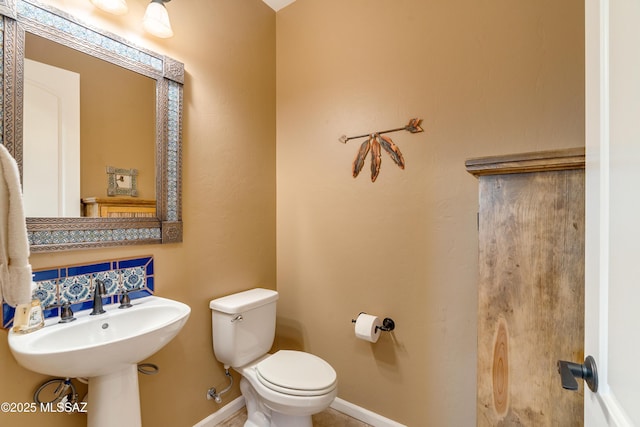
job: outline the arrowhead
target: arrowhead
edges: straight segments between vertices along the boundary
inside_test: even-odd
[[[408,124],[405,128],[408,131],[412,133],[417,133],[422,132],[425,130],[420,126],[422,122],[422,119],[416,118],[414,118],[410,120]]]

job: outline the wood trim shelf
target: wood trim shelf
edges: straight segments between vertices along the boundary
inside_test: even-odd
[[[482,175],[538,172],[556,170],[584,169],[585,165],[585,151],[584,147],[576,148],[524,153],[509,155],[484,157],[469,159],[465,162],[467,171],[477,177]]]

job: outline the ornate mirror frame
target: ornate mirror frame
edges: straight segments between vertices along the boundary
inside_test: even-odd
[[[0,48],[3,60],[0,78],[2,85],[2,128],[0,133],[1,141],[17,161],[22,175],[23,145],[23,77],[25,32],[29,32],[149,77],[156,80],[156,218],[27,218],[28,235],[31,252],[47,252],[76,249],[140,244],[173,243],[182,241],[181,198],[181,160],[184,65],[172,59],[133,45],[123,38],[86,25],[70,15],[49,6],[42,5],[31,0],[0,0]]]

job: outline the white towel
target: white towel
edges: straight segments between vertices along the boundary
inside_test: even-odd
[[[0,298],[12,306],[31,302],[31,293],[32,271],[29,261],[29,248],[18,166],[14,159],[4,145],[0,144]]]

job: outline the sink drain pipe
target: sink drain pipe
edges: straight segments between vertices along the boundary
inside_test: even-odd
[[[78,395],[76,392],[76,388],[70,378],[54,378],[44,382],[34,393],[34,402],[38,404],[45,403],[69,402],[73,404],[78,401]],[[139,373],[147,375],[156,375],[159,371],[159,367],[151,363],[141,363],[136,366]],[[88,379],[83,377],[73,378],[84,384],[88,384]],[[44,400],[39,397],[45,390],[49,395]],[[81,401],[86,401],[87,395],[85,395]],[[226,388],[221,394],[227,391]]]
[[[232,387],[234,382],[232,377],[229,371],[229,367],[225,366],[225,375],[229,380],[229,385],[224,389],[219,392],[217,392],[215,387],[208,389],[206,396],[207,400],[213,400],[218,404],[222,403],[222,395],[228,392]]]
[[[160,368],[156,365],[151,363],[141,363],[137,365],[137,369],[139,373],[147,375],[154,375],[158,373]]]

